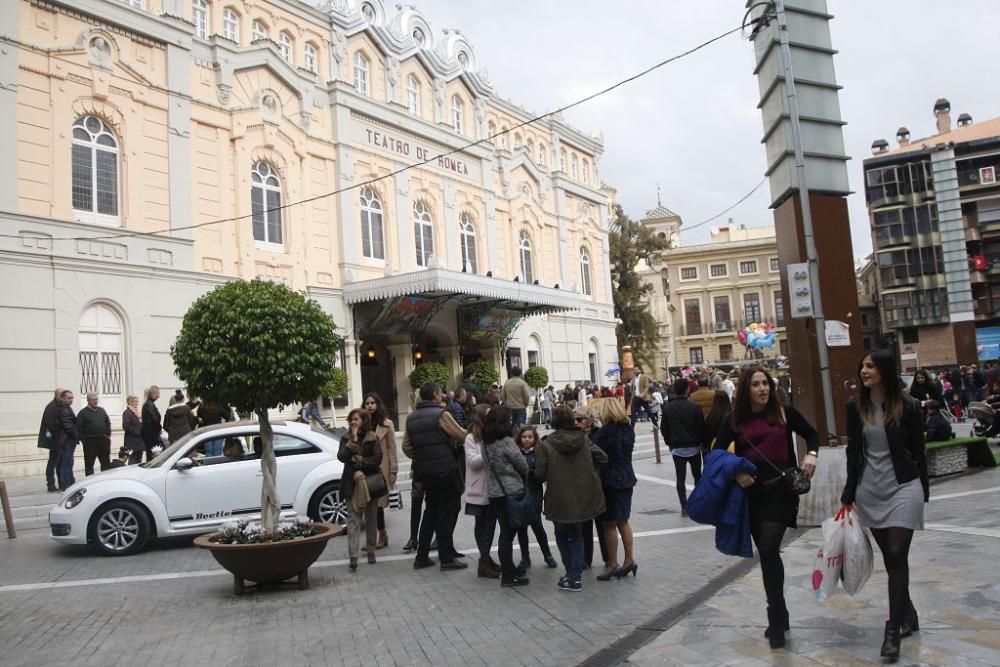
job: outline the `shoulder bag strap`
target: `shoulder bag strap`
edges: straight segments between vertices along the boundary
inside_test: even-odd
[[[763,453],[754,443],[744,436],[743,438],[765,461],[767,463],[780,474],[784,474],[782,470],[777,466],[767,457]]]

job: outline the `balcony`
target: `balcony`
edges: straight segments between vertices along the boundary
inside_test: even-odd
[[[693,323],[685,323],[681,329],[681,336],[701,336],[710,330],[708,323],[702,322],[697,322]]]

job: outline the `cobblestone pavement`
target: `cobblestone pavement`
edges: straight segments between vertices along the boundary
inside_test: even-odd
[[[817,602],[810,585],[813,560],[821,538],[819,529],[809,530],[785,548],[786,594],[792,625],[786,650],[771,650],[765,637],[764,593],[758,568],[729,584],[627,660],[625,664],[644,667],[682,665],[857,665],[882,664],[879,655],[884,623],[888,617],[885,572],[876,546],[876,570],[864,588],[853,598],[841,592],[822,602]],[[996,574],[1000,548],[1000,470],[992,469],[934,485],[926,514],[926,530],[916,533],[910,555],[911,595],[920,617],[920,631],[903,641],[900,665],[1000,665],[1000,584]]]
[[[66,547],[52,542],[44,529],[21,529],[16,540],[0,539],[0,665],[60,665],[317,664],[354,664],[376,660],[378,665],[562,665],[578,663],[669,606],[683,600],[734,563],[713,550],[713,532],[680,517],[672,482],[673,468],[667,456],[661,466],[646,458],[635,466],[641,477],[633,505],[638,577],[604,583],[592,579],[599,570],[588,572],[583,593],[569,594],[555,588],[562,569],[546,569],[535,546],[529,587],[502,590],[496,580],[477,579],[473,566],[463,572],[413,571],[411,555],[400,552],[408,530],[409,511],[388,513],[391,544],[375,565],[362,564],[354,575],[346,567],[346,539],[334,539],[311,572],[312,590],[277,589],[233,596],[231,580],[206,552],[192,548],[190,539],[159,541],[148,552],[127,558],[102,558],[85,548]],[[471,518],[463,516],[456,532],[459,548],[474,555]],[[18,480],[16,492],[35,493],[38,481]],[[650,436],[640,438],[639,451],[649,450]]]
[[[632,509],[639,577],[603,583],[586,574],[584,592],[570,595],[554,587],[562,569],[544,569],[535,545],[530,586],[503,590],[496,581],[476,578],[474,565],[464,572],[412,571],[412,556],[400,551],[408,530],[409,511],[387,513],[392,544],[372,567],[363,562],[354,575],[346,568],[346,539],[334,539],[311,571],[312,590],[275,589],[233,596],[231,580],[208,553],[192,548],[190,539],[162,540],[145,553],[129,558],[102,558],[85,548],[56,545],[42,528],[20,528],[17,540],[0,539],[0,665],[43,665],[354,664],[376,660],[378,665],[566,665],[579,663],[643,626],[669,608],[683,605],[715,578],[724,579],[747,562],[716,553],[712,531],[680,517],[669,456],[658,466],[652,459],[652,438],[646,433],[638,439],[636,469],[640,480]],[[756,569],[630,658],[635,664],[696,664],[819,661],[822,655],[864,657],[876,656],[885,582],[876,575],[858,598],[834,599],[821,605],[804,591],[788,593],[794,620],[790,653],[771,655],[762,636],[761,592]],[[962,647],[995,651],[995,634],[951,630],[996,622],[998,594],[985,564],[1000,553],[996,520],[975,510],[997,506],[995,492],[932,502],[927,521],[955,526],[978,527],[981,536],[936,530],[918,534],[914,562],[914,596],[922,615],[921,637],[904,646]],[[811,566],[815,537],[809,533],[789,547],[789,589],[795,588]],[[934,495],[1000,486],[1000,474],[993,470],[936,485]],[[13,501],[42,506],[55,498],[36,494],[37,480],[14,480]],[[456,533],[458,547],[475,558],[471,519],[463,515]],[[942,573],[956,561],[969,582],[948,584]],[[837,621],[831,636],[829,616],[835,610]],[[924,655],[928,664],[952,664]],[[976,644],[967,635],[985,637]]]

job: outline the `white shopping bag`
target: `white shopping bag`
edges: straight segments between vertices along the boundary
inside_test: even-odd
[[[867,533],[860,523],[855,513],[848,511],[846,515],[846,524],[844,532],[844,556],[841,577],[844,590],[853,597],[862,588],[869,578],[873,570],[874,559],[872,546]]]
[[[822,524],[823,543],[817,554],[812,579],[812,584],[818,600],[823,600],[830,596],[836,589],[841,573],[844,557],[846,512],[842,509],[833,517],[825,520]]]

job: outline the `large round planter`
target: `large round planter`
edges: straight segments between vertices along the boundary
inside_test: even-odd
[[[234,592],[241,595],[244,590],[246,580],[260,584],[276,584],[296,577],[299,589],[309,588],[308,569],[322,553],[330,539],[344,533],[345,526],[315,522],[316,535],[301,539],[257,544],[223,544],[218,542],[221,533],[217,532],[197,537],[194,541],[195,546],[209,550],[220,565],[234,575]]]

